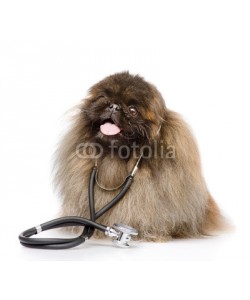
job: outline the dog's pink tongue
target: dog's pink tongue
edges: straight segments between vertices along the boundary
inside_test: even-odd
[[[101,132],[105,135],[114,135],[118,134],[121,130],[118,126],[112,123],[108,122],[107,122],[100,126],[100,128]]]

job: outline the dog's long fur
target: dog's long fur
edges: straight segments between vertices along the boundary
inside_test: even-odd
[[[188,127],[178,114],[167,109],[161,95],[153,85],[147,83],[151,100],[151,106],[145,114],[145,118],[151,121],[150,125],[151,129],[150,143],[162,144],[166,148],[168,144],[175,148],[175,158],[169,159],[162,159],[154,155],[148,159],[142,159],[140,166],[130,190],[126,195],[115,207],[97,221],[110,226],[117,222],[126,224],[138,229],[139,233],[138,239],[149,241],[166,241],[173,237],[194,237],[211,234],[223,227],[223,219],[217,206],[210,194],[202,175],[199,154],[195,141]],[[61,216],[67,216],[71,215],[89,217],[88,202],[88,182],[95,160],[77,157],[76,148],[80,143],[92,141],[91,132],[87,129],[88,121],[83,112],[88,109],[93,97],[101,86],[96,84],[90,91],[90,95],[79,105],[71,128],[62,141],[57,152],[56,169],[56,183],[60,191],[63,200]],[[109,153],[105,153],[98,161],[98,179],[103,186],[112,187],[119,185],[133,168],[137,158],[121,159],[117,156],[111,158]],[[95,199],[96,210],[100,209],[116,195],[118,191],[105,191],[95,186]],[[108,77],[101,84],[110,83],[116,75],[122,80],[143,81],[141,77],[131,75],[127,73],[121,73]],[[95,238],[104,236],[95,232]],[[116,85],[115,89],[122,88]]]

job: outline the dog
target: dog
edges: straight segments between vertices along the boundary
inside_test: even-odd
[[[221,230],[224,225],[224,219],[218,207],[209,192],[201,172],[201,164],[198,149],[189,127],[178,114],[168,109],[162,96],[155,86],[148,82],[138,75],[132,75],[128,72],[121,72],[107,77],[91,87],[87,96],[76,108],[71,127],[60,143],[56,155],[56,162],[55,183],[60,193],[62,200],[61,216],[73,216],[89,217],[88,198],[88,187],[90,174],[94,165],[98,166],[97,183],[95,190],[95,205],[97,211],[108,203],[117,193],[121,185],[141,157],[137,173],[130,189],[120,202],[97,220],[101,223],[110,226],[116,222],[123,223],[138,229],[138,239],[144,241],[164,242],[174,238],[199,237],[213,234]],[[96,232],[93,237],[102,238],[103,234]],[[80,229],[74,226],[74,232]]]

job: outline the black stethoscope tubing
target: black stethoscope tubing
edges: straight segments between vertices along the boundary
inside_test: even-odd
[[[134,175],[139,161],[132,172],[126,179],[119,193],[106,205],[97,212],[95,212],[94,195],[94,187],[97,169],[96,165],[92,170],[89,183],[89,201],[90,219],[75,216],[58,218],[44,223],[40,225],[26,230],[19,235],[19,240],[22,245],[28,247],[32,248],[47,249],[65,249],[77,246],[84,242],[91,237],[96,229],[105,232],[108,227],[101,224],[94,222],[99,218],[106,212],[119,202],[123,197],[126,193],[132,184]],[[67,227],[70,226],[83,226],[84,229],[81,235],[75,238],[31,238],[31,236],[39,233],[39,232],[62,227]]]

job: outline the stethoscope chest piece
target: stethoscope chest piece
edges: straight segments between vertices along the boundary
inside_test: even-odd
[[[138,231],[136,229],[124,224],[118,223],[120,224],[115,224],[111,227],[112,228],[108,227],[105,233],[107,235],[111,237],[114,244],[120,247],[128,247],[130,246],[129,243],[132,237],[132,236],[136,236],[138,235]]]

